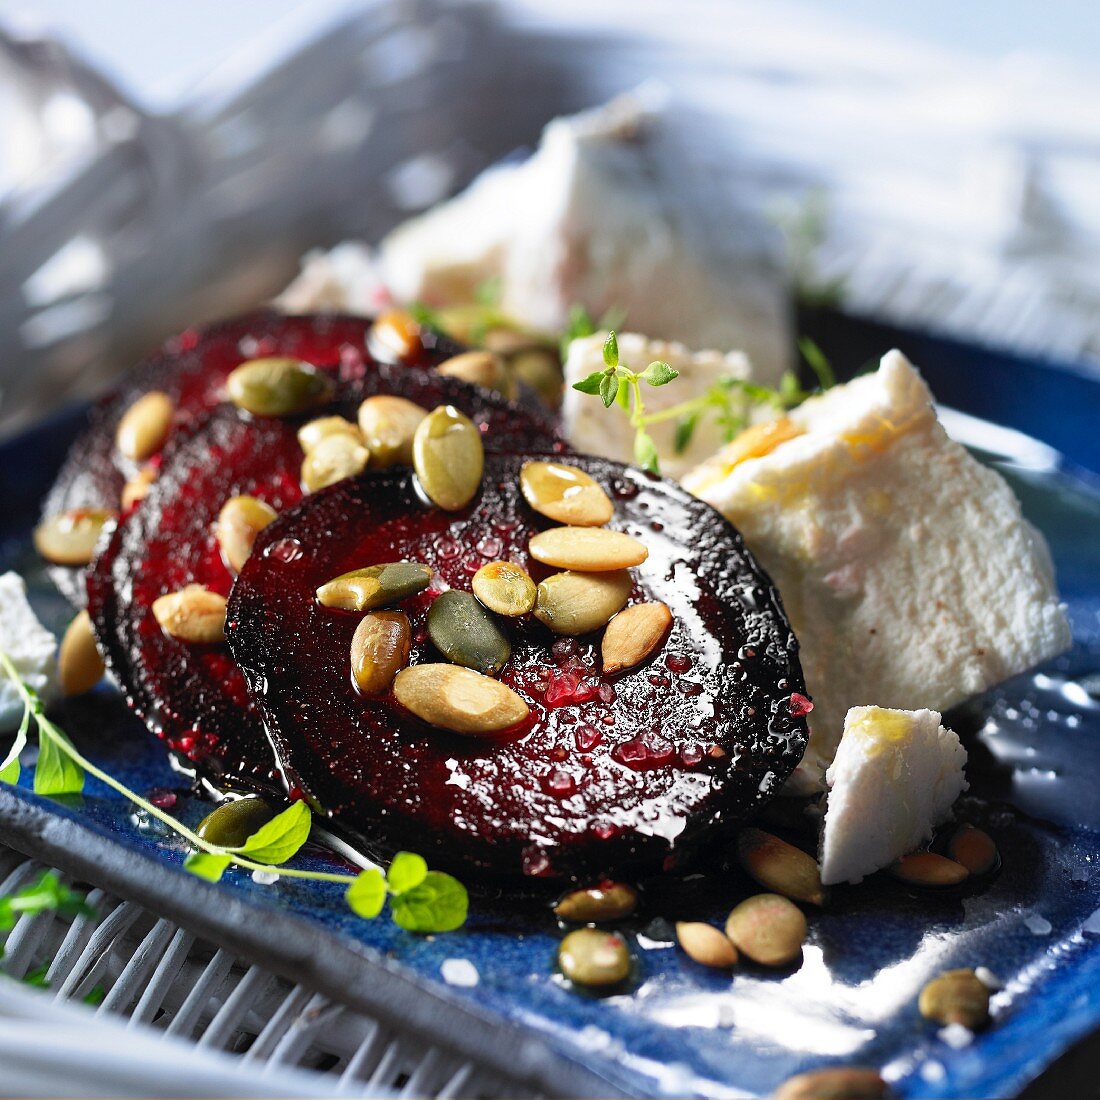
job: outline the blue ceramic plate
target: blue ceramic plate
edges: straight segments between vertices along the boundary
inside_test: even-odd
[[[459,933],[424,939],[402,932],[385,919],[361,922],[342,906],[337,889],[283,882],[265,886],[235,872],[211,887],[179,870],[184,847],[134,816],[130,806],[94,781],[76,802],[39,799],[26,788],[0,790],[0,837],[185,922],[258,961],[521,1076],[552,1094],[763,1096],[793,1072],[836,1062],[879,1066],[905,1098],[1015,1095],[1065,1050],[1100,1026],[1100,804],[1100,493],[1088,477],[1100,473],[1100,381],[1076,373],[829,315],[810,319],[811,330],[836,362],[858,363],[896,343],[912,354],[936,390],[961,409],[1040,436],[1059,451],[1017,434],[993,431],[982,421],[954,418],[953,427],[1012,480],[1028,514],[1050,540],[1077,641],[1072,652],[1035,674],[1019,678],[951,717],[968,742],[971,792],[961,811],[993,832],[1005,859],[1001,873],[968,892],[929,896],[880,876],[857,888],[837,889],[827,910],[814,916],[801,967],[786,974],[740,968],[732,977],[705,971],[677,952],[665,915],[720,919],[751,887],[733,870],[648,895],[646,914],[630,927],[640,964],[630,992],[600,1000],[577,994],[554,976],[553,959],[560,932],[540,909],[524,911],[500,899],[474,898],[469,925]],[[28,537],[41,496],[81,418],[74,413],[0,447],[0,567],[25,573],[43,618],[60,628],[69,614],[36,565]],[[189,822],[205,814],[156,743],[107,689],[59,709],[58,718],[87,755],[137,790],[170,789],[179,793],[178,813]],[[995,1025],[966,1044],[949,1041],[916,1012],[917,993],[927,979],[948,966],[988,966],[1004,986],[994,999]]]

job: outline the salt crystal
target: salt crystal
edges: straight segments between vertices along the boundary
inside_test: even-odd
[[[479,982],[479,974],[477,969],[469,960],[460,958],[448,958],[441,965],[441,974],[445,982],[451,985],[468,988],[477,986]]]
[[[973,1042],[974,1036],[972,1031],[960,1023],[952,1023],[941,1029],[938,1033],[940,1039],[948,1045],[957,1050],[965,1048]]]
[[[277,873],[265,871],[257,870],[252,873],[252,880],[259,885],[272,885],[278,882],[280,877]]]
[[[1045,918],[1037,914],[1024,918],[1024,924],[1032,934],[1039,936],[1044,936],[1050,934],[1052,927],[1051,923]]]

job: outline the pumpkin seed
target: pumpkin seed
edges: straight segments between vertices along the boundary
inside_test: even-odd
[[[353,681],[360,692],[366,695],[378,695],[388,690],[399,670],[408,664],[411,642],[411,631],[408,617],[403,612],[377,611],[365,616],[356,629],[351,644],[351,668]]]
[[[529,716],[529,707],[519,695],[498,681],[462,666],[446,664],[421,664],[404,669],[398,673],[393,686],[394,693],[400,704],[428,724],[462,734],[474,736],[492,735],[515,727]]]
[[[368,344],[373,353],[379,358],[387,362],[402,361],[415,357],[422,349],[419,325],[412,315],[402,310],[390,310],[380,315],[371,326],[368,336]]]
[[[293,358],[260,358],[243,363],[231,372],[226,383],[229,399],[239,408],[259,417],[279,417],[299,414],[329,399],[333,390],[332,378],[311,364]]]
[[[231,571],[238,574],[251,554],[255,540],[259,533],[277,517],[276,511],[269,505],[253,496],[243,495],[230,498],[221,508],[215,526],[215,532],[224,562]]]
[[[357,476],[367,468],[370,458],[370,452],[359,440],[358,436],[353,437],[342,433],[336,433],[323,438],[304,458],[301,468],[301,482],[306,492],[314,492],[348,478]]]
[[[672,622],[671,612],[664,603],[657,601],[649,603],[635,604],[619,612],[608,624],[601,647],[604,674],[612,674],[640,664],[651,656],[667,633]]]
[[[572,636],[582,635],[605,626],[612,617],[623,608],[632,591],[633,579],[626,570],[594,574],[567,572],[554,574],[541,582],[537,588],[535,616],[555,633]]]
[[[981,875],[991,871],[999,864],[999,853],[993,840],[986,832],[971,825],[963,825],[953,835],[948,845],[947,854],[951,859],[965,867],[970,874]]]
[[[968,878],[969,872],[965,866],[939,854],[928,852],[907,854],[890,868],[890,873],[899,880],[913,886],[938,888],[960,884]]]
[[[135,461],[142,462],[161,449],[170,430],[174,411],[174,404],[168,395],[158,390],[146,394],[133,403],[122,416],[116,428],[116,446],[122,455]]]
[[[540,532],[529,539],[529,551],[535,559],[550,566],[582,572],[601,572],[625,569],[642,564],[648,556],[648,550],[640,541],[622,532],[590,527],[565,526]]]
[[[727,920],[725,928],[726,935],[741,952],[757,963],[772,967],[782,967],[791,964],[799,957],[807,932],[807,924],[804,915],[791,901],[776,894],[760,894],[747,899],[734,908]]]
[[[480,433],[471,420],[452,406],[439,406],[424,418],[417,428],[413,439],[413,465],[422,489],[435,504],[447,511],[455,511],[464,507],[472,500],[480,485],[484,463],[484,452]]]
[[[612,502],[601,486],[583,470],[568,464],[544,461],[533,461],[523,464],[520,475],[521,491],[530,506],[536,511],[557,522],[575,527],[600,527],[611,519],[614,511]]]
[[[555,351],[548,349],[532,349],[516,353],[511,356],[508,363],[513,378],[516,383],[523,383],[534,389],[540,399],[551,408],[557,408],[561,403],[564,384],[560,359]]]
[[[346,418],[334,415],[317,418],[308,422],[298,430],[297,436],[304,453],[309,454],[325,438],[332,435],[346,435],[358,442],[362,442],[358,427]]]
[[[201,821],[195,831],[200,838],[211,844],[223,847],[234,848],[243,846],[249,837],[274,818],[278,811],[257,795],[223,802]]]
[[[158,472],[157,466],[152,463],[146,463],[135,475],[126,482],[121,495],[122,511],[129,511],[146,496],[156,479]]]
[[[366,611],[399,602],[423,590],[431,581],[432,571],[429,566],[414,562],[398,562],[370,566],[343,574],[317,589],[316,598],[322,606],[350,611]]]
[[[629,948],[621,935],[592,928],[582,928],[569,933],[559,945],[558,960],[562,972],[572,983],[589,988],[607,988],[624,982],[630,975],[632,963]]]
[[[97,645],[89,614],[83,609],[70,623],[63,636],[58,655],[59,680],[64,695],[77,695],[85,693],[97,684],[104,674],[105,666]]]
[[[953,969],[945,972],[925,985],[920,993],[918,1003],[919,1011],[925,1018],[936,1021],[944,1025],[960,1024],[971,1030],[978,1030],[989,1022],[989,1007],[990,991],[972,969]]]
[[[152,612],[164,632],[182,641],[195,644],[216,644],[225,640],[226,601],[224,597],[197,584],[191,584],[178,591],[161,596],[153,602]]]
[[[103,528],[107,522],[115,518],[115,513],[105,510],[76,508],[46,518],[35,529],[33,538],[36,549],[41,556],[54,564],[72,566],[82,566],[90,563]]]
[[[518,329],[505,327],[494,327],[484,332],[483,339],[477,342],[482,343],[486,349],[504,357],[511,357],[527,351],[542,350],[556,357],[554,345],[548,344],[545,338]],[[457,332],[452,332],[456,337],[470,343],[476,342],[466,338]],[[483,319],[483,312],[479,312],[476,319]],[[454,331],[448,327],[447,332]]]
[[[718,969],[727,969],[733,967],[738,960],[737,949],[728,937],[720,930],[707,923],[699,922],[677,922],[676,929],[678,942],[688,956],[694,961],[705,966]]]
[[[584,923],[621,920],[634,912],[638,899],[636,891],[626,883],[606,882],[597,886],[574,890],[564,895],[554,907],[554,913],[563,920],[576,923]]]
[[[744,828],[739,835],[737,844],[739,861],[747,873],[766,888],[790,898],[820,906],[825,901],[818,863],[805,852],[773,835],[755,828]]]
[[[497,561],[482,566],[472,578],[473,594],[490,610],[508,617],[517,617],[528,613],[535,607],[536,587],[530,576],[522,567],[506,561]]]
[[[891,1095],[889,1088],[877,1070],[863,1067],[832,1067],[797,1075],[789,1079],[774,1093],[773,1100],[888,1100]]]
[[[438,373],[446,376],[458,378],[462,381],[492,390],[508,398],[513,395],[514,387],[502,359],[488,351],[475,350],[452,357],[439,365],[437,369]]]
[[[363,400],[358,411],[358,424],[363,439],[371,454],[371,464],[380,469],[396,464],[412,465],[413,439],[418,426],[428,414],[422,407],[404,398],[390,395],[376,395]]]
[[[427,630],[432,643],[449,661],[488,675],[497,675],[511,657],[511,648],[507,636],[493,617],[471,593],[451,589],[442,593],[432,602],[427,618]]]

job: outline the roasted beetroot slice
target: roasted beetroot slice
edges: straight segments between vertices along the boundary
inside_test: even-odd
[[[227,595],[233,579],[222,560],[212,528],[220,508],[231,495],[255,494],[279,511],[301,500],[299,473],[303,455],[296,436],[301,420],[253,419],[224,403],[202,420],[179,432],[166,450],[161,474],[140,507],[122,519],[88,576],[88,606],[104,656],[131,705],[155,733],[220,784],[270,785],[275,777],[273,757],[258,714],[248,700],[244,680],[225,647],[192,647],[164,635],[150,611],[155,598],[194,582]],[[339,399],[330,410],[353,418],[362,397],[379,393],[398,394],[430,408],[451,403],[469,414],[482,429],[487,447],[565,449],[550,427],[522,410],[455,379],[412,368],[375,364],[361,377],[341,385]]]
[[[293,356],[337,372],[344,378],[356,378],[372,371],[377,362],[366,349],[371,319],[331,314],[288,316],[272,311],[259,311],[202,328],[187,331],[167,342],[161,351],[140,366],[91,410],[88,426],[75,442],[43,506],[46,515],[80,507],[117,510],[125,482],[137,472],[138,466],[117,453],[114,434],[120,417],[135,400],[154,389],[168,393],[176,404],[175,431],[186,427],[222,401],[225,377],[245,359],[271,355]],[[84,604],[84,570],[52,566],[51,575],[65,596],[77,606]],[[431,367],[460,350],[456,344],[430,338],[418,349],[415,365]]]
[[[443,660],[426,639],[425,618],[433,597],[445,587],[468,589],[473,571],[500,557],[523,563],[537,580],[551,572],[527,556],[528,538],[544,524],[525,504],[517,486],[524,455],[488,456],[480,494],[468,508],[451,514],[424,503],[408,470],[349,480],[304,500],[266,529],[233,590],[228,614],[230,646],[264,719],[287,780],[378,853],[409,847],[441,865],[501,878],[523,874],[551,879],[662,866],[679,860],[695,843],[736,822],[777,790],[801,758],[807,736],[801,698],[804,688],[795,640],[774,588],[727,520],[674,484],[606,460],[581,455],[569,458],[610,491],[616,503],[615,527],[639,536],[651,550],[649,560],[637,570],[632,601],[663,599],[675,616],[671,635],[648,664],[611,679],[597,674],[600,635],[560,640],[532,618],[504,622],[514,651],[500,678],[531,703],[532,719],[504,741],[457,736],[419,723],[390,696],[375,701],[357,694],[349,676],[349,650],[359,616],[320,607],[313,596],[318,585],[355,567],[404,559],[424,561],[439,574],[430,589],[403,605],[413,618],[413,663]]]

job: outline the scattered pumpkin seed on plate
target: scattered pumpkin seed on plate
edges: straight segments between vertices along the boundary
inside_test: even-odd
[[[162,448],[170,430],[174,413],[174,404],[168,395],[160,391],[150,391],[134,402],[121,417],[116,429],[116,446],[122,455],[137,462],[143,462]]]
[[[309,421],[298,430],[297,436],[303,451],[307,454],[315,448],[324,439],[332,435],[346,435],[362,443],[359,427],[342,416],[333,415],[322,417]]]
[[[772,1100],[888,1100],[892,1093],[878,1070],[866,1067],[830,1067],[797,1075],[784,1082],[774,1094]]]
[[[215,526],[215,533],[224,562],[235,573],[239,573],[249,557],[258,534],[277,517],[276,511],[269,505],[253,496],[241,495],[228,499],[220,510]]]
[[[742,829],[738,837],[737,848],[739,862],[746,872],[767,889],[796,900],[820,906],[824,901],[824,893],[817,861],[800,849],[762,830],[750,827]]]
[[[701,965],[716,969],[730,969],[738,962],[738,952],[732,941],[721,930],[703,922],[678,922],[675,927],[678,941],[681,947],[690,958]]]
[[[221,803],[199,823],[195,831],[198,836],[209,843],[223,847],[241,847],[249,837],[274,818],[278,811],[259,796],[248,796]]]
[[[143,465],[139,471],[125,483],[121,495],[122,510],[127,511],[143,500],[156,480],[158,473],[158,466],[151,462]]]
[[[480,487],[484,465],[484,451],[480,433],[472,421],[453,406],[439,406],[425,417],[416,430],[413,441],[413,464],[420,486],[431,501],[446,511],[456,511],[470,503]]]
[[[597,573],[561,572],[546,578],[537,587],[535,617],[556,633],[569,636],[577,636],[602,628],[626,604],[633,587],[633,579],[627,570]]]
[[[379,357],[388,360],[404,360],[416,355],[422,348],[419,324],[411,314],[403,310],[394,309],[382,313],[371,326],[368,335],[368,344]]]
[[[606,492],[589,474],[575,466],[551,461],[530,461],[523,465],[520,475],[521,490],[527,502],[534,510],[556,522],[576,527],[597,527],[607,523],[613,516],[613,504]]]
[[[571,526],[547,529],[531,537],[528,547],[532,557],[546,565],[583,572],[601,572],[625,569],[642,564],[648,558],[648,550],[640,541],[625,533],[597,527],[580,527]]]
[[[960,1024],[971,1030],[977,1030],[989,1022],[989,1007],[990,991],[972,969],[953,969],[945,972],[925,985],[921,991],[918,1004],[919,1010],[924,1017],[945,1025]]]
[[[463,666],[448,664],[419,664],[404,669],[398,673],[393,685],[394,694],[400,704],[416,716],[430,725],[464,735],[490,737],[519,725],[530,713],[527,703],[513,690],[496,680]]]
[[[368,467],[371,452],[362,444],[357,434],[353,436],[342,433],[334,433],[323,438],[306,454],[301,467],[301,483],[307,492],[315,492],[347,478],[357,476]]]
[[[535,605],[537,591],[533,580],[522,567],[506,561],[496,561],[482,566],[473,577],[471,586],[474,594],[485,606],[495,613],[509,617],[519,617],[532,611]]]
[[[194,644],[216,644],[224,641],[227,602],[225,597],[198,584],[189,584],[181,590],[163,595],[153,602],[152,612],[164,632],[179,640]]]
[[[663,602],[655,601],[633,605],[622,610],[611,619],[607,626],[601,645],[601,653],[604,675],[612,674],[637,666],[652,656],[672,625],[672,613]]]
[[[948,844],[947,851],[948,857],[966,868],[970,874],[979,875],[987,874],[995,868],[999,862],[999,854],[993,839],[983,830],[971,825],[962,825],[953,835]]]
[[[804,914],[789,899],[776,894],[760,894],[747,899],[734,908],[728,917],[725,928],[726,934],[738,950],[757,963],[771,967],[786,967],[799,958],[808,931]]]
[[[571,982],[587,988],[602,989],[616,986],[624,982],[630,975],[632,964],[630,951],[623,937],[617,933],[591,928],[582,928],[569,933],[561,942],[558,952],[558,961],[562,972]]]
[[[348,611],[366,611],[399,602],[425,589],[431,581],[432,571],[429,566],[414,562],[397,562],[369,566],[340,575],[317,589],[316,597],[321,606]]]
[[[232,371],[227,378],[226,387],[229,398],[238,408],[260,417],[280,417],[300,414],[328,400],[333,392],[333,383],[330,376],[311,364],[293,358],[271,357],[246,361]]]
[[[37,552],[48,561],[58,565],[81,566],[90,564],[103,527],[110,521],[116,518],[116,513],[106,510],[77,508],[47,517],[34,530],[33,539]]]
[[[452,663],[470,668],[487,675],[497,675],[511,657],[511,647],[507,636],[493,616],[471,593],[452,589],[442,593],[433,600],[427,616],[427,631],[432,644]]]
[[[427,410],[407,399],[392,395],[375,395],[364,400],[359,407],[357,417],[362,439],[371,453],[371,465],[376,468],[384,468],[397,464],[412,465],[413,440],[418,427],[428,414]]]
[[[377,611],[366,615],[356,628],[351,645],[351,667],[353,680],[359,691],[366,695],[378,695],[388,690],[398,672],[408,664],[411,644],[411,630],[408,618],[403,612]]]
[[[63,693],[68,696],[83,694],[95,686],[104,675],[105,665],[99,651],[88,611],[82,609],[70,623],[63,636],[58,653],[59,682]]]
[[[947,857],[931,852],[917,852],[905,856],[889,868],[891,875],[906,884],[920,887],[937,888],[958,885],[970,877],[966,867]]]
[[[554,914],[563,920],[576,923],[591,923],[620,920],[634,912],[638,899],[637,893],[628,883],[608,882],[595,886],[573,890],[565,894],[554,907]]]
[[[489,389],[509,398],[514,394],[514,387],[504,363],[500,357],[487,350],[473,350],[449,358],[436,368],[439,374],[457,378],[462,381]]]

